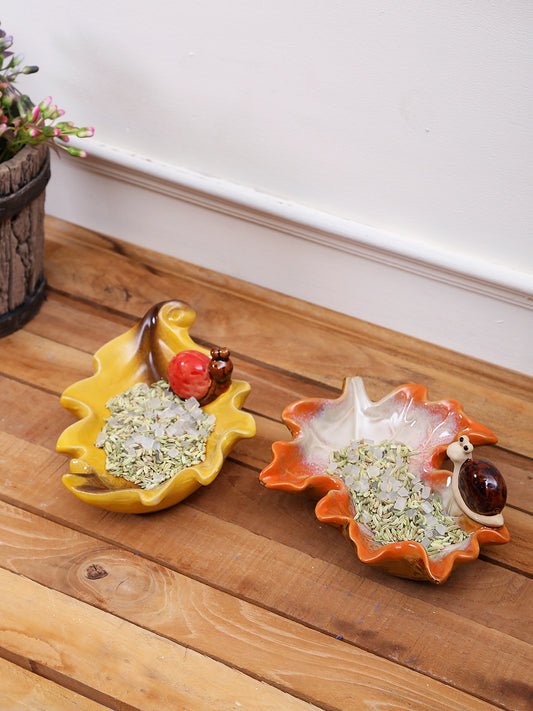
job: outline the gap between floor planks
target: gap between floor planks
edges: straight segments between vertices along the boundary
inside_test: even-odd
[[[378,380],[376,377],[376,384],[381,384],[381,387],[383,387],[383,384],[384,380]],[[501,549],[502,551],[504,547],[501,547]],[[91,374],[92,371],[88,373],[89,374]],[[133,314],[132,317],[133,319],[133,316],[136,314]],[[90,349],[87,351],[90,352]],[[302,377],[301,375],[300,373],[300,377]],[[207,328],[207,327],[208,326],[204,327]],[[253,341],[252,344],[253,346]],[[307,376],[302,376],[305,377]],[[69,384],[71,383],[66,383]]]
[[[109,293],[118,297],[117,302],[122,304],[124,310],[139,316],[142,309],[150,305],[144,300],[140,301],[133,291],[125,300],[120,298],[124,288],[114,284],[106,288],[105,292],[101,289],[99,294],[95,291],[87,292],[82,291],[78,294],[102,304],[108,303]],[[177,279],[181,289],[183,288],[188,279],[181,274],[172,274],[167,271],[159,275],[151,273],[149,281],[153,283],[153,294],[150,303],[158,298],[168,298],[169,288],[171,293],[175,292],[173,286]],[[381,339],[373,339],[374,344],[383,357],[388,358],[391,351],[396,359],[400,360],[394,346],[394,339],[404,340],[408,338],[380,329]],[[204,297],[209,297],[209,292],[215,292],[212,296],[218,304],[218,308],[222,311],[224,306],[224,300],[220,298],[219,290],[213,289],[212,279],[202,284],[194,283],[195,289],[188,289],[193,293],[197,295],[200,301],[207,303]],[[432,357],[426,360],[439,360],[438,353],[441,357],[446,352],[441,349],[410,339],[411,345],[410,360],[415,352],[418,366],[424,360],[423,355],[424,346],[432,349]],[[143,264],[134,264],[122,258],[116,262],[121,271],[125,269],[131,272],[127,281],[131,284],[142,275],[135,272],[143,272]],[[324,328],[336,335],[331,325],[331,320],[334,315],[325,311],[322,326],[319,317],[312,320],[308,318],[307,325],[311,328]],[[275,302],[280,296],[262,289],[262,318],[270,310],[277,310],[271,302]],[[509,372],[500,369],[496,369],[502,381],[509,380],[509,385],[516,387],[516,380],[520,378],[531,387],[531,379],[514,373],[509,379]],[[240,303],[244,316],[250,310],[246,297],[230,292],[228,298],[236,303]],[[340,335],[350,334],[361,331],[361,327],[368,328],[369,324],[362,324],[355,319],[350,319],[350,328],[341,330]],[[293,325],[305,322],[307,320],[296,317],[294,313],[284,311],[278,315],[280,324],[289,316]],[[85,249],[79,268],[86,271],[87,275],[91,275],[91,266],[87,264],[88,256]],[[485,377],[488,365],[483,363],[484,372],[476,374],[477,379]],[[72,292],[77,293],[79,289],[79,282],[71,282]],[[322,310],[315,307],[310,307],[314,316],[322,314]],[[239,317],[239,309],[231,309],[232,316],[238,321]],[[276,335],[275,327],[271,332],[267,332],[268,336]],[[456,361],[462,357],[458,354],[452,354]],[[475,365],[474,361],[467,360],[471,367]],[[58,280],[60,284],[64,287],[64,280]],[[254,302],[255,314],[257,314],[257,306]],[[109,255],[105,254],[105,260],[109,259]],[[359,340],[362,333],[357,333]],[[269,358],[263,358],[267,363]],[[142,290],[146,290],[144,283]],[[94,253],[92,258],[97,259]],[[457,367],[457,361],[453,364]],[[75,256],[70,254],[71,259]],[[358,339],[356,345],[360,344]],[[93,268],[97,268],[97,264]]]
[[[332,325],[336,316],[319,308],[291,300],[295,308],[278,310],[268,302],[277,302],[279,295],[246,284],[239,293],[240,282],[225,277],[223,281],[227,292],[222,299],[221,289],[210,282],[195,281],[187,277],[186,270],[196,268],[152,254],[151,258],[164,259],[168,266],[166,272],[147,271],[142,263],[135,263],[118,252],[93,247],[62,237],[54,240],[54,230],[49,230],[46,267],[50,284],[77,296],[139,316],[152,304],[176,294],[191,304],[202,317],[197,329],[208,342],[226,340],[230,332],[233,349],[254,359],[292,371],[297,361],[299,374],[338,387],[345,375],[358,373],[365,377],[372,398],[375,385],[386,383],[421,382],[429,386],[431,398],[456,397],[475,418],[484,417],[484,424],[499,430],[502,447],[530,455],[533,447],[526,436],[533,409],[525,391],[533,392],[532,378],[473,360],[346,317],[340,317],[346,328],[336,331]],[[245,293],[246,289],[258,292],[265,301],[260,307]],[[272,347],[272,341],[285,344],[283,349]],[[365,334],[370,330],[373,334],[370,346]],[[298,309],[308,310],[307,318],[300,316]],[[185,271],[169,273],[170,266]],[[121,252],[127,252],[128,246],[121,245]],[[396,342],[401,343],[404,349],[395,347]],[[412,350],[404,352],[408,342]]]
[[[58,304],[51,298],[40,314],[27,328],[27,333],[15,335],[22,343],[4,343],[3,359],[5,372],[20,379],[22,372],[28,381],[42,385],[47,391],[59,393],[74,380],[93,374],[92,360],[86,356],[95,352],[102,342],[101,334],[102,320],[86,313],[82,331],[85,335],[84,350],[80,351],[77,345],[81,335],[76,325],[80,323],[79,314],[74,308]],[[336,392],[317,383],[302,382],[298,374],[286,373],[277,373],[277,382],[272,383],[267,379],[273,375],[261,367],[235,358],[235,371],[237,376],[249,380],[252,385],[252,391],[244,407],[248,410],[279,421],[281,411],[288,402],[307,396],[317,397],[336,397]],[[510,490],[509,503],[530,511],[533,498],[532,487],[527,485],[531,480],[531,461],[492,446],[478,449],[479,456],[489,456],[505,472]],[[112,329],[105,334],[106,341],[124,332],[120,326],[112,323]],[[42,337],[43,341],[32,341],[30,333]],[[45,334],[50,332],[57,344],[49,341]],[[289,433],[283,428],[281,438],[286,439]],[[255,447],[255,440],[248,444],[249,449]],[[513,502],[512,487],[516,488],[516,495]],[[61,344],[76,350],[61,349]],[[73,324],[71,329],[66,328],[67,323]],[[263,466],[267,464],[269,460],[265,460]]]
[[[12,432],[35,442],[35,436],[40,433],[44,423],[46,433],[53,424],[46,445],[53,448],[60,431],[73,422],[74,418],[59,405],[59,400],[36,392],[26,385],[6,380],[3,385],[4,397],[3,407],[10,411],[10,417],[5,426],[9,428],[9,422],[17,423],[17,428]],[[506,517],[514,533],[511,542],[503,547],[491,546],[483,548],[485,558],[502,562],[516,570],[521,569],[531,575],[531,570],[524,566],[531,557],[531,542],[527,533],[527,515],[512,509],[515,480],[517,489],[522,489],[518,484],[522,479],[523,469],[510,470],[511,476],[507,476],[510,494]],[[251,441],[245,440],[236,446],[230,459],[254,468],[254,483],[259,488],[258,473],[271,459],[271,442],[278,438],[285,438],[287,434],[283,425],[266,420],[256,415],[258,430],[256,437]],[[46,364],[32,358],[33,366],[42,373],[47,373]],[[14,357],[12,361],[13,370],[20,372],[24,367],[20,360]],[[67,363],[60,362],[57,369],[62,373],[69,373]],[[9,370],[10,359],[4,358],[4,370]],[[27,411],[24,404],[30,400],[33,404],[31,411]],[[56,416],[51,421],[46,414],[56,410]],[[23,418],[27,420],[27,426],[21,430]],[[13,416],[17,411],[19,415],[16,421]],[[498,457],[491,457],[498,464]],[[271,491],[270,496],[275,497],[275,493]],[[65,460],[65,471],[68,466]]]
[[[109,707],[101,705],[41,676],[5,659],[0,656],[0,697],[2,701],[4,711],[108,711]]]
[[[377,582],[370,572],[365,578],[256,534],[185,503],[158,514],[158,527],[154,530],[152,517],[128,517],[101,511],[72,501],[69,493],[54,486],[60,472],[50,468],[50,453],[35,447],[21,449],[21,442],[13,438],[11,446],[5,437],[0,450],[12,464],[12,478],[3,488],[2,497],[16,505],[35,506],[35,512],[124,548],[126,541],[136,541],[130,550],[210,585],[334,635],[342,634],[345,639],[395,661],[403,654],[414,658],[409,665],[432,676],[453,679],[455,684],[466,691],[512,707],[512,699],[523,669],[530,663],[531,646],[491,627],[505,627],[505,618],[498,618],[499,609],[487,600],[481,603],[481,596],[498,598],[501,606],[505,595],[517,601],[517,576],[514,583],[501,580],[513,574],[501,572],[489,589],[472,569],[466,579],[460,569],[448,589],[450,599],[461,600],[458,615],[438,607],[441,597],[437,591],[434,600],[418,584],[379,575]],[[491,608],[490,626],[472,621],[479,605]],[[495,675],[490,659],[483,652],[488,644],[499,657],[499,675]],[[25,483],[23,474],[25,467],[31,471],[50,472],[33,483]],[[439,650],[450,646],[464,649],[462,657],[447,656],[443,659]],[[526,633],[525,616],[517,610],[515,615],[520,624],[515,633]],[[474,608],[468,613],[466,593],[471,593]],[[480,689],[478,684],[480,676],[487,680]],[[173,547],[167,546],[171,534]],[[302,600],[301,589],[308,591]],[[298,590],[292,586],[297,578]],[[393,598],[389,588],[395,586]]]
[[[104,546],[97,540],[3,504],[1,505],[3,534],[0,549],[0,564],[11,571],[85,602],[219,661],[325,708],[348,708],[355,697],[361,709],[388,708],[427,709],[430,703],[433,709],[463,708],[468,709],[486,708],[486,704],[445,685],[339,641],[190,579],[152,562],[144,561],[141,571],[137,556],[110,546]],[[99,571],[99,577],[92,577],[89,572],[93,568]]]
[[[0,625],[0,648],[7,648],[10,653],[36,662],[48,670],[51,678],[72,689],[95,690],[94,700],[104,703],[110,698],[128,707],[150,710],[186,708],[191,711],[242,709],[251,711],[306,710],[318,709],[315,705],[300,699],[180,644],[62,593],[0,568],[0,603],[6,614]],[[78,634],[71,633],[74,620],[78,628]],[[18,605],[9,605],[16,598]]]
[[[173,257],[92,231],[52,217],[46,217],[46,239],[66,245],[76,244],[106,253],[114,253],[147,268],[156,276],[175,275],[196,283],[202,288],[209,287],[220,291],[233,293],[262,307],[267,302],[272,309],[295,314],[303,320],[322,321],[330,330],[350,333],[355,332],[369,343],[376,343],[381,350],[386,342],[388,349],[393,349],[397,355],[411,360],[414,353],[419,353],[420,359],[437,360],[470,373],[474,377],[480,377],[479,366],[484,368],[483,376],[490,371],[489,377],[505,382],[520,393],[522,386],[533,391],[533,379],[516,372],[501,368],[385,328],[287,296],[233,277],[188,263]]]
[[[3,348],[2,368],[6,373],[20,377],[21,372],[27,380],[34,382],[59,395],[64,384],[92,373],[92,362],[87,354],[81,354],[77,349],[61,346],[38,337],[29,332],[22,331],[14,335],[9,343],[5,341],[1,344]],[[531,487],[527,487],[527,467],[530,461],[514,456],[515,466],[506,471],[509,489],[508,519],[514,526],[514,536],[510,544],[501,549],[495,546],[484,548],[486,558],[502,561],[516,570],[520,567],[513,559],[513,550],[517,550],[516,560],[523,560],[528,547],[529,536],[525,535],[524,518],[510,508],[518,503],[531,507]],[[245,441],[236,446],[233,457],[258,468],[265,466],[270,460],[270,444],[277,438],[286,438],[288,433],[282,424],[272,424],[255,415],[259,426],[258,435],[251,442]],[[58,412],[58,425],[62,420],[65,426],[74,420],[59,405],[59,400],[51,402]],[[34,408],[35,424],[30,424],[29,431],[34,433],[37,426],[47,421],[45,409],[40,413]],[[35,399],[36,395],[25,394],[22,383],[18,390],[19,398],[15,396],[9,408],[13,411],[17,406],[17,400]],[[285,387],[278,390],[278,399],[287,398],[290,385],[299,383],[286,377]],[[253,389],[262,390],[263,394],[272,396],[273,388],[261,388],[262,381],[256,372]],[[486,448],[494,462],[499,466],[499,457],[502,453],[496,448]],[[62,427],[58,426],[54,434],[53,445]],[[53,368],[48,364],[51,360],[54,364]],[[270,414],[274,415],[274,403]],[[262,458],[256,458],[262,452]],[[524,527],[524,536],[520,533]]]

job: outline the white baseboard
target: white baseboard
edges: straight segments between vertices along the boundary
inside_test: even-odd
[[[533,376],[532,337],[533,276],[482,260],[482,255],[459,254],[349,221],[240,186],[154,161],[100,144],[91,143],[91,156],[84,160],[64,158],[53,161],[53,177],[47,189],[47,211],[50,215],[287,294]]]

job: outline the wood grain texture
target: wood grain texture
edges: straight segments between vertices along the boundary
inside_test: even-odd
[[[223,495],[209,493],[212,487],[205,492],[205,501],[227,501],[226,510],[241,512],[241,517],[248,508],[245,504],[256,496],[261,496],[263,516],[270,530],[279,529],[283,541],[283,515],[305,517],[307,526],[318,527],[311,510],[312,506],[310,502],[295,501],[293,495],[264,491],[258,485],[258,472],[270,461],[272,440],[286,437],[288,433],[283,425],[256,414],[257,434],[253,440],[239,442],[230,458],[243,464],[245,468],[235,468],[236,475],[232,475],[231,490],[221,481],[216,488],[224,486]],[[28,441],[46,444],[53,449],[59,432],[73,421],[72,416],[61,407],[57,398],[50,394],[0,376],[0,383],[3,393],[3,400],[0,404],[0,420],[5,411],[5,432],[14,434]],[[518,484],[527,480],[527,469],[516,466],[506,479],[509,487],[509,505],[506,511],[506,518],[513,532],[511,542],[504,546],[484,546],[481,553],[485,559],[502,561],[508,566],[528,574],[533,573],[530,558],[532,542],[527,533],[529,517],[512,506],[527,505],[530,497],[520,497],[522,487]],[[498,456],[502,452],[493,448],[483,448],[493,450],[490,457],[499,465]],[[326,527],[333,542],[339,535]],[[354,554],[346,544],[345,548],[350,561]],[[29,413],[25,404],[32,401],[32,407]],[[254,525],[254,513],[250,517],[250,525]],[[513,497],[515,488],[520,491]],[[19,417],[7,416],[18,413]],[[312,535],[312,528],[307,535]],[[47,371],[43,364],[43,372]]]
[[[100,311],[76,304],[66,305],[61,298],[51,294],[44,310],[24,330],[4,340],[0,373],[21,378],[58,395],[66,385],[93,374],[92,355],[101,345],[119,335],[134,322],[123,319],[118,323],[104,320]],[[235,371],[239,378],[249,381],[253,388],[244,408],[263,420],[261,430],[253,441],[245,440],[238,444],[239,451],[251,453],[247,462],[261,468],[265,467],[271,459],[271,443],[277,439],[289,439],[289,432],[281,422],[281,412],[290,401],[307,397],[337,397],[341,392],[315,382],[311,382],[288,372],[273,371],[234,355]],[[493,461],[505,475],[509,493],[509,504],[533,512],[533,479],[530,460],[498,447],[485,447],[476,448],[476,453]],[[27,357],[20,358],[19,353],[21,349],[28,353]]]
[[[532,379],[216,274],[49,218],[45,265],[51,288],[39,315],[21,330],[0,340],[0,568],[0,655],[33,679],[49,680],[52,689],[122,711],[138,708],[201,709],[247,702],[248,708],[393,709],[527,709],[533,692],[532,597],[533,590]],[[479,559],[455,570],[445,585],[437,586],[394,578],[359,562],[351,545],[333,527],[317,522],[312,499],[260,487],[259,472],[270,462],[272,441],[290,438],[280,416],[286,404],[307,397],[337,398],[345,375],[362,375],[371,397],[376,400],[400,384],[411,381],[427,384],[431,398],[457,398],[471,416],[493,429],[500,439],[497,446],[479,447],[478,454],[492,460],[505,476],[509,492],[505,515],[512,541],[504,546],[484,546]],[[214,483],[169,510],[141,517],[116,514],[81,503],[60,483],[68,467],[68,457],[54,450],[59,433],[75,420],[59,403],[60,392],[75,381],[93,375],[93,352],[132,326],[151,304],[170,297],[189,301],[198,313],[191,335],[203,345],[222,344],[231,347],[236,376],[253,386],[245,407],[257,420],[257,436],[237,444]],[[252,692],[257,687],[263,690],[258,707]],[[233,689],[241,689],[246,698],[232,697]]]
[[[326,708],[347,708],[357,699],[358,709],[433,709],[446,711],[460,704],[465,709],[484,709],[489,705],[474,698],[469,699],[446,685],[401,667],[332,637],[313,630],[153,563],[140,567],[137,556],[84,535],[4,504],[0,504],[0,566],[67,594],[217,659],[222,659],[246,673],[302,696],[310,695]]]
[[[360,375],[365,379],[370,397],[376,399],[401,383],[420,382],[427,386],[431,399],[451,398],[459,400],[469,414],[497,432],[502,447],[529,456],[533,456],[533,443],[530,436],[533,419],[533,378],[463,357],[384,330],[377,331],[352,318],[340,318],[329,311],[284,298],[260,288],[247,285],[246,290],[228,289],[228,277],[220,284],[190,266],[185,270],[180,262],[166,257],[159,260],[157,268],[146,250],[135,249],[136,261],[129,259],[130,246],[115,240],[101,241],[96,248],[84,243],[57,238],[56,221],[48,221],[46,261],[48,279],[52,287],[100,305],[111,305],[114,310],[139,318],[153,304],[165,299],[176,298],[190,303],[201,316],[191,333],[216,343],[231,342],[234,353],[246,353],[255,360],[340,388],[343,378],[350,375]],[[67,275],[62,266],[69,263]],[[170,271],[173,265],[180,275]]]
[[[29,671],[18,665],[11,663],[0,657],[0,698],[4,711],[105,711],[105,707],[91,700],[79,695],[60,685]]]
[[[0,605],[6,611],[0,625],[0,647],[32,660],[50,670],[51,676],[70,680],[73,687],[81,686],[98,690],[100,696],[131,708],[160,710],[185,708],[191,711],[246,709],[252,711],[305,710],[310,711],[315,707],[192,650],[142,628],[22,577],[0,569]],[[72,634],[73,621],[83,634]],[[103,657],[106,661],[102,669],[100,661]],[[9,604],[15,598],[19,605]]]
[[[64,457],[4,434],[0,439],[0,471],[3,461],[11,461],[10,477],[5,484],[0,483],[0,498],[95,536],[103,535],[105,541],[123,546],[143,558],[159,561],[165,566],[312,627],[337,636],[395,662],[433,676],[441,674],[459,688],[471,692],[478,687],[480,675],[486,679],[480,695],[510,708],[520,699],[523,670],[533,665],[531,610],[529,605],[533,584],[529,579],[504,569],[495,576],[491,565],[480,560],[462,568],[441,589],[396,579],[361,565],[336,531],[325,525],[320,532],[310,516],[307,531],[297,525],[288,508],[291,532],[284,544],[276,541],[268,527],[259,531],[259,523],[249,529],[232,515],[228,521],[200,503],[210,495],[223,502],[214,484],[179,506],[157,514],[158,526],[153,525],[153,516],[124,516],[95,509],[76,501],[59,482]],[[24,471],[50,471],[50,475],[28,485]],[[491,657],[484,653],[488,643],[499,661],[496,675]],[[265,507],[269,505],[271,492],[260,489]],[[441,652],[459,647],[463,650],[461,656]],[[234,513],[239,508],[228,500],[223,506]],[[224,478],[230,479],[235,465],[230,464]],[[347,556],[341,565],[337,560],[341,552]]]

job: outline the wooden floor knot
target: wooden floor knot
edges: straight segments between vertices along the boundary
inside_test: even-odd
[[[98,564],[94,564],[89,565],[86,571],[86,577],[91,580],[94,580],[102,578],[108,575],[108,573],[103,567]]]

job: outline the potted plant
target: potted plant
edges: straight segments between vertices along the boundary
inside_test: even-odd
[[[63,148],[72,156],[85,157],[86,152],[69,145],[70,136],[87,137],[94,135],[93,128],[75,126],[72,122],[61,120],[64,112],[54,105],[50,96],[36,105],[26,94],[21,93],[15,85],[20,76],[36,73],[38,66],[23,66],[23,56],[14,54],[11,50],[14,40],[0,28],[0,338],[20,328],[37,313],[45,296],[45,283],[43,260],[44,236],[44,190],[50,176],[50,163],[49,148]]]

